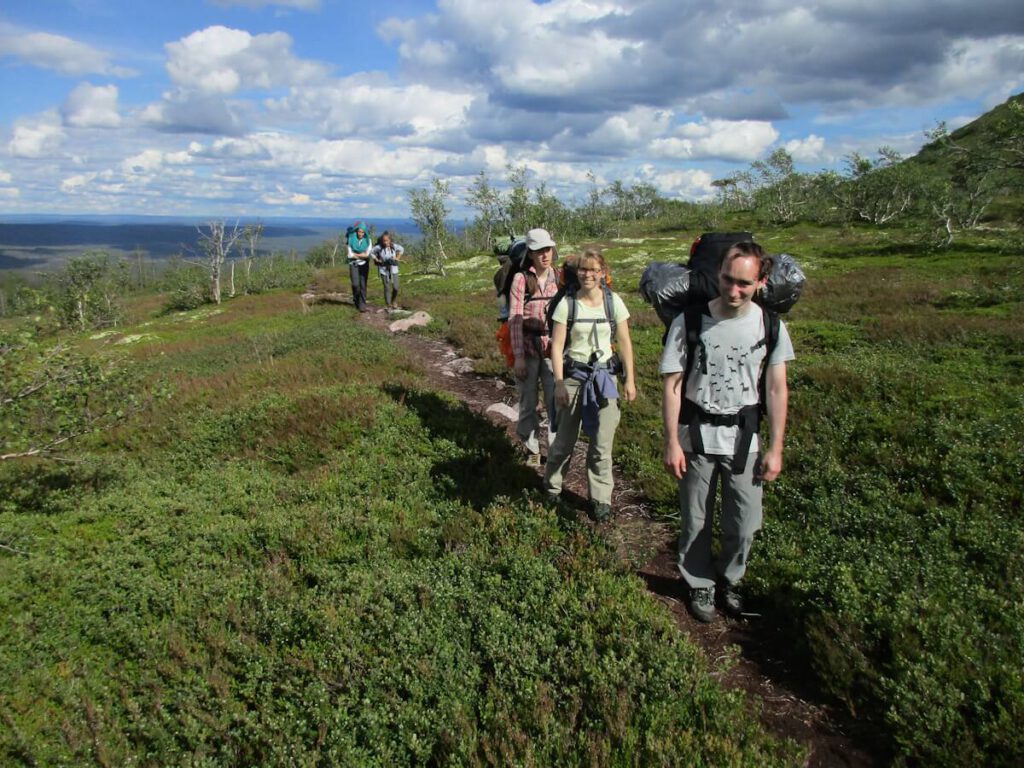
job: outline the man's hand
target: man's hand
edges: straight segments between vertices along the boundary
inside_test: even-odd
[[[637,396],[637,389],[635,383],[627,380],[624,385],[624,396],[626,401],[631,402],[635,400]]]
[[[780,473],[782,469],[782,456],[780,452],[769,451],[762,456],[762,470],[760,475],[761,479],[767,482],[773,481]]]
[[[663,457],[663,464],[666,470],[675,478],[681,480],[687,470],[687,466],[685,454],[678,442],[674,442],[665,446]]]

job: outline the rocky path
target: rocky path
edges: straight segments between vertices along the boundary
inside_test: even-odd
[[[809,748],[808,767],[848,766],[858,768],[883,764],[881,758],[871,751],[870,734],[858,733],[857,724],[824,701],[805,672],[790,668],[771,651],[781,643],[757,618],[734,620],[722,616],[707,626],[693,619],[685,607],[684,595],[674,562],[676,533],[674,527],[653,519],[648,502],[616,468],[612,519],[598,525],[656,597],[670,610],[682,630],[703,649],[724,686],[741,689],[761,704],[761,722],[771,733],[798,741]],[[462,357],[447,343],[418,334],[394,332],[396,317],[372,310],[361,317],[367,324],[393,333],[396,340],[410,350],[412,359],[419,361],[433,388],[454,394],[471,409],[506,429],[514,441],[516,389],[503,379],[473,374],[472,361]],[[586,506],[583,446],[578,444],[563,497],[575,505],[582,520]]]

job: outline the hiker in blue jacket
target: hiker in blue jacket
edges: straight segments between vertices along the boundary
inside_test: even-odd
[[[709,622],[714,619],[716,584],[727,612],[737,616],[744,610],[737,584],[744,575],[754,536],[762,524],[762,485],[780,474],[788,405],[786,362],[795,358],[785,323],[752,301],[757,291],[765,286],[772,262],[757,243],[745,241],[731,246],[724,256],[718,275],[719,297],[678,315],[669,329],[659,369],[663,375],[664,467],[678,481],[682,523],[676,564],[689,590],[689,608],[698,621]],[[720,554],[712,558],[713,513],[719,484],[722,495]],[[757,432],[763,405],[769,425],[768,445],[760,445]]]
[[[347,246],[347,259],[350,271],[350,277],[352,285],[353,301],[358,311],[367,312],[366,299],[367,284],[369,269],[369,260],[372,242],[365,225],[362,221],[358,221],[348,229],[346,240]]]
[[[579,285],[575,292],[562,298],[554,308],[550,350],[558,418],[555,439],[549,450],[543,486],[551,498],[561,494],[565,474],[582,425],[589,438],[586,467],[591,507],[589,517],[600,522],[610,516],[613,486],[612,457],[614,437],[620,418],[616,377],[621,372],[624,379],[622,396],[629,402],[636,398],[632,345],[628,325],[629,313],[621,298],[602,281],[608,269],[603,255],[595,250],[586,250],[578,261],[576,269]]]

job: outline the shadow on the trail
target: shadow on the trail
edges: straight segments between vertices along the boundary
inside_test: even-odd
[[[524,489],[538,489],[541,481],[536,473],[524,465],[522,457],[508,440],[505,431],[475,413],[464,403],[456,403],[433,392],[392,384],[384,386],[384,391],[397,402],[416,414],[421,423],[436,441],[438,454],[431,470],[436,489],[449,497],[481,510],[500,496],[519,497]]]
[[[793,639],[792,627],[785,626],[783,617],[771,615],[773,601],[746,600],[748,613],[741,619],[728,618],[721,612],[712,624],[702,624],[690,615],[687,607],[688,591],[676,568],[675,540],[664,541],[655,558],[636,571],[652,594],[678,602],[678,611],[685,615],[684,626],[701,646],[733,645],[739,648],[739,656],[753,667],[756,673],[780,690],[814,707],[827,709],[829,726],[823,729],[805,722],[806,730],[787,725],[784,718],[778,722],[785,735],[809,742],[815,753],[808,764],[812,766],[842,765],[857,768],[889,764],[890,757],[887,753],[880,732],[867,721],[856,721],[841,704],[826,694],[808,663],[809,657],[801,654]]]

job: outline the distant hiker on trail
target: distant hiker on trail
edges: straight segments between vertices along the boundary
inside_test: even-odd
[[[392,234],[388,231],[384,231],[378,239],[371,252],[372,257],[377,267],[383,284],[385,303],[388,312],[399,308],[396,302],[399,290],[399,263],[404,252],[404,248],[400,245],[393,242]]]
[[[519,405],[517,433],[527,449],[527,466],[539,467],[541,463],[539,436],[540,424],[537,408],[539,392],[542,388],[549,422],[548,443],[550,447],[553,432],[555,413],[553,369],[549,357],[550,340],[547,327],[546,312],[551,299],[558,292],[558,277],[552,266],[556,256],[555,243],[546,230],[538,228],[529,231],[525,237],[529,262],[525,269],[513,277],[509,298],[509,330],[514,359],[513,371],[519,386]]]
[[[615,431],[620,419],[616,375],[624,375],[623,396],[629,402],[636,398],[633,352],[628,325],[629,312],[620,297],[610,290],[603,279],[608,270],[603,254],[595,250],[586,250],[575,266],[579,286],[567,292],[552,311],[551,359],[556,389],[557,431],[549,452],[543,486],[551,498],[561,494],[565,474],[582,425],[590,440],[587,455],[587,477],[592,508],[588,516],[600,522],[610,516],[613,485],[612,454]]]
[[[366,293],[369,268],[368,260],[372,242],[362,221],[358,221],[346,231],[347,255],[354,303],[359,312],[366,312]]]
[[[660,365],[663,376],[664,467],[680,481],[681,526],[677,565],[689,591],[689,607],[697,619],[708,623],[715,617],[715,587],[720,583],[724,608],[734,616],[744,611],[737,585],[745,573],[753,538],[762,524],[762,483],[774,480],[781,471],[788,402],[786,362],[795,358],[788,331],[777,315],[752,302],[756,293],[766,284],[772,261],[754,241],[738,242],[727,250],[718,274],[719,296],[706,304],[696,305],[677,316],[670,327]],[[721,551],[716,561],[712,560],[713,511],[719,483],[722,488]],[[767,416],[770,437],[767,447],[759,444],[758,429],[763,408]]]

